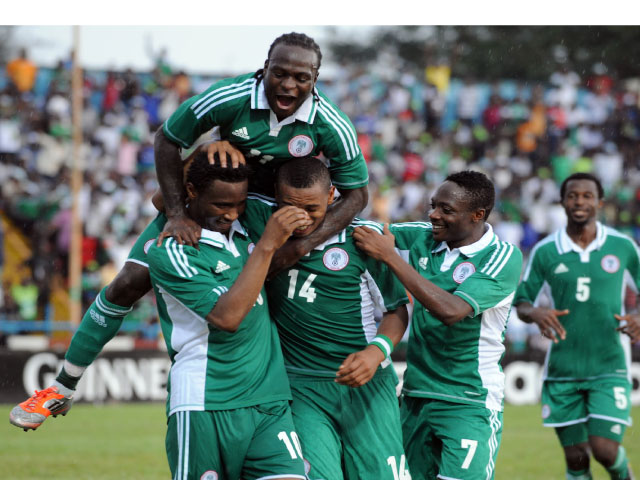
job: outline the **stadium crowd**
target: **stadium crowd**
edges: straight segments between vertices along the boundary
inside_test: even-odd
[[[565,224],[565,214],[558,202],[560,182],[574,171],[591,171],[602,180],[606,193],[605,222],[640,240],[640,81],[609,77],[603,65],[596,65],[589,76],[580,76],[564,64],[544,83],[506,80],[490,84],[474,79],[450,79],[446,67],[431,67],[422,72],[408,73],[385,60],[371,67],[341,65],[332,76],[319,78],[319,87],[353,120],[370,173],[370,202],[362,217],[382,221],[408,221],[426,218],[426,207],[432,192],[448,174],[469,168],[487,172],[495,182],[497,204],[490,221],[502,239],[517,244],[526,255],[536,241]],[[160,55],[152,72],[116,71],[85,71],[83,79],[82,145],[81,152],[84,179],[80,200],[84,229],[82,248],[83,300],[85,308],[118,271],[135,239],[156,213],[150,199],[158,186],[154,171],[153,133],[181,102],[225,75],[196,75],[174,70]],[[72,159],[71,122],[71,62],[62,59],[55,68],[36,67],[24,52],[0,71],[0,211],[28,238],[33,256],[27,259],[19,282],[2,284],[0,319],[32,320],[46,317],[52,285],[66,282],[71,220],[70,170]],[[507,333],[515,349],[540,340],[536,326],[520,324],[515,318]],[[138,304],[133,314],[141,324],[156,322],[152,294]]]

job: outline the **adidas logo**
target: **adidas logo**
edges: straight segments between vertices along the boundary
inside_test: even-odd
[[[566,273],[570,270],[562,263],[558,265],[554,271],[554,274]]]
[[[243,127],[232,131],[232,135],[245,139],[250,139],[248,132],[246,127]]]
[[[108,327],[107,326],[105,317],[101,315],[90,309],[90,315],[94,321],[96,323],[100,326],[104,328]]]
[[[621,434],[621,426],[622,425],[616,424],[609,430],[613,433],[617,435]]]
[[[419,260],[419,265],[422,269],[426,269],[429,258],[427,257],[421,257]]]
[[[215,269],[215,273],[220,273],[230,268],[230,266],[219,260],[217,264]]]

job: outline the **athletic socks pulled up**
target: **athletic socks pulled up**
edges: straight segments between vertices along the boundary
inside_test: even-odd
[[[64,359],[72,365],[65,364],[66,373],[55,380],[65,385],[70,385],[73,381],[68,377],[76,377],[80,378],[85,368],[92,363],[108,342],[114,337],[121,327],[124,317],[132,310],[132,306],[125,307],[117,305],[106,300],[105,294],[107,287],[104,287],[84,315],[80,324],[72,339]],[[83,370],[72,371],[74,366]]]

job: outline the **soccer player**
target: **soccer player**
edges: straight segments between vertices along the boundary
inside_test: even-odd
[[[564,451],[567,468],[565,477],[570,480],[590,479],[590,451],[609,473],[611,479],[630,479],[631,475],[625,450],[621,445],[625,430],[630,423],[630,339],[640,341],[640,317],[636,314],[626,314],[623,300],[627,281],[636,292],[640,286],[640,255],[637,245],[628,237],[596,221],[603,202],[603,189],[597,177],[587,173],[577,173],[568,177],[561,185],[561,200],[567,216],[567,227],[548,236],[535,245],[514,301],[519,317],[526,322],[537,324],[542,335],[552,340],[545,362],[542,402],[543,426],[554,428]],[[547,292],[551,304],[549,308],[537,306],[541,292]]]
[[[494,204],[494,186],[482,172],[465,171],[449,175],[433,196],[431,202],[430,223],[417,222],[386,225],[382,236],[365,227],[356,228],[354,235],[357,245],[373,258],[387,264],[414,297],[415,303],[410,331],[401,410],[404,446],[412,476],[416,479],[486,479],[494,477],[495,462],[501,438],[504,378],[499,362],[504,352],[503,339],[508,315],[520,275],[522,255],[516,246],[499,240],[486,220]]]
[[[203,93],[188,100],[170,117],[156,134],[155,149],[157,171],[167,215],[161,214],[148,226],[135,243],[124,266],[113,281],[103,289],[85,314],[67,350],[63,366],[53,385],[35,394],[14,408],[10,414],[11,422],[24,428],[36,429],[51,414],[65,414],[71,406],[73,394],[82,374],[119,330],[124,318],[132,309],[133,304],[151,289],[146,254],[151,243],[172,235],[179,244],[198,245],[200,226],[189,218],[185,209],[186,196],[180,150],[191,146],[203,133],[217,125],[223,138],[232,140],[249,159],[258,172],[252,176],[252,191],[267,189],[264,193],[272,194],[274,158],[288,159],[323,153],[330,161],[331,177],[342,197],[329,208],[325,221],[311,235],[288,242],[276,255],[271,268],[279,269],[292,264],[310,250],[347,226],[358,212],[366,206],[368,175],[366,164],[356,140],[355,130],[348,118],[319,91],[315,88],[322,57],[320,49],[314,40],[303,34],[291,33],[278,37],[271,46],[263,68],[254,73],[220,81]],[[227,152],[220,146],[220,159],[226,164]],[[234,165],[243,158],[229,154]]]
[[[397,378],[389,360],[390,353],[403,336],[408,322],[406,291],[385,265],[375,261],[356,248],[352,235],[355,225],[372,223],[356,221],[301,258],[294,266],[279,273],[266,284],[272,316],[277,325],[293,396],[292,411],[296,428],[310,467],[309,477],[315,479],[349,479],[406,480],[410,478],[404,455],[396,387]],[[278,207],[296,206],[307,211],[313,221],[311,225],[294,231],[294,237],[301,238],[310,235],[325,221],[328,207],[333,201],[334,190],[328,170],[320,160],[308,157],[287,162],[277,171],[276,192],[277,204],[258,196],[249,196],[246,218],[251,233],[259,236],[267,220]],[[376,307],[384,313],[377,329],[374,313]]]
[[[161,325],[172,363],[168,383],[169,396],[167,405],[168,425],[166,442],[167,454],[173,478],[188,479],[215,478],[232,480],[274,478],[305,479],[304,465],[289,407],[290,393],[275,324],[271,321],[263,285],[272,256],[294,230],[309,226],[312,220],[304,210],[291,206],[281,209],[270,218],[259,241],[255,245],[238,218],[244,212],[248,183],[247,167],[231,168],[209,163],[205,152],[195,157],[187,176],[188,216],[203,227],[198,248],[179,244],[174,238],[166,238],[161,246],[151,245],[148,254],[149,271],[157,301]]]

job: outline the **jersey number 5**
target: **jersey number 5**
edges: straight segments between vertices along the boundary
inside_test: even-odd
[[[306,281],[303,284],[298,293],[298,296],[305,298],[308,303],[313,303],[316,297],[315,288],[312,288],[311,285],[313,281],[317,276],[316,274],[310,274]],[[295,295],[296,284],[297,282],[299,271],[295,269],[291,269],[288,274],[290,278],[290,282],[288,292],[288,298],[293,299]]]
[[[585,302],[589,299],[590,293],[590,285],[591,278],[587,277],[577,277],[577,283],[576,300],[581,302]]]

